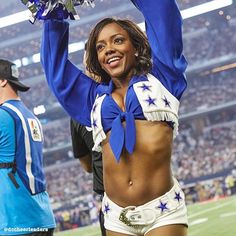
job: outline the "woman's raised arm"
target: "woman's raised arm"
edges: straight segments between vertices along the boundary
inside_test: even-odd
[[[153,73],[174,96],[179,99],[186,87],[186,81],[184,73],[186,69],[187,65],[185,58],[182,53],[183,52],[182,33],[182,18],[179,10],[175,0],[131,0],[134,4],[142,13],[145,19],[146,31],[150,46],[152,50],[153,65]]]
[[[62,106],[71,117],[86,126],[90,126],[90,112],[96,96],[96,89],[99,84],[88,77],[78,68],[68,60],[68,50],[69,28],[69,23],[61,20],[45,20],[44,25],[41,52],[41,61],[45,72],[49,87],[55,95]]]

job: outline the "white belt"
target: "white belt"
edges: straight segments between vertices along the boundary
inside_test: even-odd
[[[150,225],[150,224],[154,223],[157,218],[162,215],[165,215],[172,212],[178,208],[180,204],[179,202],[172,199],[168,196],[164,195],[166,196],[162,196],[159,200],[159,203],[168,203],[167,205],[167,209],[162,210],[162,209],[157,206],[153,208],[141,206],[142,207],[131,206],[125,207],[121,212],[119,218],[119,220],[128,226],[135,227],[142,227],[146,225]]]

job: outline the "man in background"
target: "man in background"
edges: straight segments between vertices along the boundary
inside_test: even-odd
[[[0,235],[13,235],[36,236],[52,236],[55,226],[55,222],[49,200],[48,194],[46,191],[46,183],[43,168],[43,157],[42,153],[43,145],[43,135],[41,125],[39,121],[29,109],[24,105],[19,96],[18,91],[25,92],[30,88],[20,82],[18,78],[19,74],[15,64],[7,60],[0,59]]]
[[[102,197],[104,192],[103,181],[102,161],[102,157],[101,153],[96,152],[92,151],[93,144],[92,131],[86,130],[88,129],[84,126],[73,120],[70,121],[71,129],[72,145],[73,149],[74,157],[79,159],[82,167],[86,171],[90,173],[93,173],[93,190]],[[99,215],[99,221],[102,234],[102,236],[105,236],[105,232],[104,223],[103,213],[100,208]]]

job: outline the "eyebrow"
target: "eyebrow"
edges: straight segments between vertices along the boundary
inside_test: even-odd
[[[123,37],[125,36],[121,33],[118,33],[113,35],[109,38],[113,39],[117,36],[123,36]],[[104,40],[100,40],[96,42],[96,44],[101,43],[106,41]]]

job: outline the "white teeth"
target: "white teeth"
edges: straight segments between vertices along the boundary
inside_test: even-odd
[[[110,64],[111,62],[121,59],[118,57],[114,57],[110,59],[109,59],[107,63]]]

